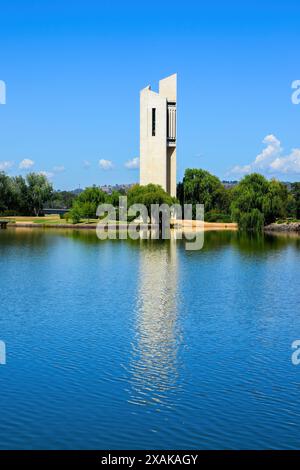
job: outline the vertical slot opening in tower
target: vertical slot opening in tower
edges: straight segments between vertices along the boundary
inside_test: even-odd
[[[152,108],[152,136],[155,136],[156,130],[156,108]]]

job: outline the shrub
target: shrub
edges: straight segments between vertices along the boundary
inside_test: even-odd
[[[207,222],[229,223],[233,220],[231,220],[231,216],[228,214],[212,210],[206,213],[205,213],[204,217]]]
[[[69,216],[72,221],[73,224],[76,224],[80,222],[81,218],[81,213],[79,209],[75,204],[72,209],[69,212]]]
[[[151,204],[166,204],[172,206],[176,201],[176,199],[171,197],[161,186],[153,184],[149,184],[144,186],[138,185],[133,185],[128,192],[128,207],[137,203],[146,205],[149,217],[151,213]],[[138,213],[135,217],[139,217]]]
[[[60,219],[68,221],[70,219],[70,215],[69,211],[68,211],[64,213],[60,213],[59,215]]]

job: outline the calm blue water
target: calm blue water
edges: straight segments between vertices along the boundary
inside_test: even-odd
[[[0,230],[0,283],[1,295],[0,338],[7,344],[7,365],[0,367],[0,448],[49,449],[131,449],[300,448],[300,368],[291,364],[291,343],[300,337],[299,299],[300,295],[300,238],[268,237],[261,239],[243,238],[236,233],[206,232],[204,249],[199,252],[186,252],[182,242],[116,241],[98,241],[93,233],[34,230]]]

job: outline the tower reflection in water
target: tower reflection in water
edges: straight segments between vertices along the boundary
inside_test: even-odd
[[[178,273],[176,239],[171,239],[164,242],[157,241],[149,242],[141,240],[139,278],[136,305],[135,327],[136,331],[130,365],[131,386],[130,391],[130,402],[141,405],[149,405],[168,406],[168,401],[171,397],[173,391],[178,390],[178,350],[180,343],[180,333],[177,316],[178,308]]]

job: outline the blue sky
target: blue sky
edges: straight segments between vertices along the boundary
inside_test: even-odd
[[[292,82],[300,79],[299,53],[300,35],[300,3],[296,1],[218,1],[212,2],[192,1],[136,2],[77,0],[28,1],[0,0],[0,77],[7,85],[7,104],[0,106],[0,167],[14,175],[31,170],[48,172],[56,188],[67,189],[94,184],[138,182],[138,169],[127,169],[124,164],[139,156],[139,90],[149,84],[155,89],[160,78],[178,72],[178,180],[186,167],[203,167],[222,178],[234,179],[250,171],[260,170],[269,177],[276,176],[284,180],[300,180],[300,105],[291,104]]]

